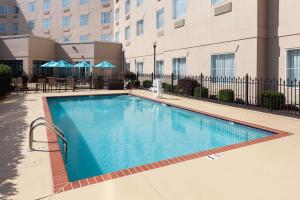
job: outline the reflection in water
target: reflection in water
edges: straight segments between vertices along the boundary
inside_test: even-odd
[[[221,120],[176,108],[162,105],[151,101],[125,95],[118,96],[88,96],[80,97],[52,98],[48,100],[52,117],[57,126],[65,132],[69,144],[68,163],[66,164],[69,177],[71,181],[141,165],[177,156],[193,153],[218,147],[242,142],[267,136],[268,134],[262,131],[234,124]]]

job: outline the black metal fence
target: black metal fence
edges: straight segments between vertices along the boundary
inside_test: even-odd
[[[229,103],[232,105],[246,106],[250,108],[257,108],[269,111],[295,115],[300,116],[300,80],[294,80],[272,79],[257,78],[253,78],[246,74],[244,77],[219,77],[205,76],[201,73],[199,76],[166,74],[153,76],[155,74],[137,74],[137,79],[143,87],[143,81],[152,81],[156,78],[160,78],[163,84],[164,92],[179,95],[189,96],[195,98],[223,103]],[[185,86],[186,80],[191,80],[197,82],[196,86],[187,86],[190,87],[194,87],[192,93],[186,92]]]

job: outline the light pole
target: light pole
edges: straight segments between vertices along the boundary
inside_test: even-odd
[[[155,41],[153,42],[154,56],[154,71],[153,69],[154,74],[153,75],[155,80],[156,72],[156,52],[157,42]]]

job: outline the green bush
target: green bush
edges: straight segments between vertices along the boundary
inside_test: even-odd
[[[219,91],[219,99],[220,101],[229,102],[234,102],[234,91],[230,89],[223,89]]]
[[[143,83],[143,87],[146,88],[151,88],[152,86],[152,81],[148,80],[144,80]]]
[[[0,64],[0,93],[2,93],[10,89],[11,80],[12,78],[12,71],[10,67],[6,65],[2,64]]]
[[[171,92],[171,85],[165,82],[162,83],[162,87],[164,90],[164,92]]]
[[[204,87],[200,88],[202,87],[196,87],[194,91],[194,96],[200,98],[200,97],[203,98],[208,98],[208,88]]]
[[[178,82],[177,89],[178,93],[185,95],[192,96],[193,96],[194,90],[197,87],[199,87],[199,83],[195,80],[190,78],[186,78],[182,79],[179,79]]]
[[[262,92],[261,99],[262,103],[262,107],[271,109],[276,110],[280,109],[284,106],[285,102],[285,98],[284,94],[274,91],[267,91],[263,93]]]
[[[134,88],[139,88],[140,86],[140,81],[136,80],[134,80],[133,79],[132,84]]]

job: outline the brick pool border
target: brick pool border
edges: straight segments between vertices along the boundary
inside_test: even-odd
[[[205,115],[228,121],[251,127],[267,131],[273,133],[273,135],[267,137],[232,145],[217,148],[186,155],[172,158],[148,164],[106,174],[92,177],[73,182],[70,182],[68,178],[67,173],[59,146],[56,135],[52,134],[47,128],[47,135],[49,152],[51,167],[53,183],[53,187],[54,193],[58,193],[82,187],[89,185],[106,181],[154,169],[202,157],[235,149],[276,139],[292,135],[291,133],[286,132],[262,126],[255,124],[233,119],[226,117],[205,112],[170,103],[160,100],[139,95],[127,93],[115,93],[113,94],[80,95],[58,96],[42,97],[45,118],[52,122],[52,118],[50,112],[47,101],[47,98],[64,97],[89,96],[98,96],[121,95],[129,95],[138,97],[165,104],[171,106],[183,109]]]

